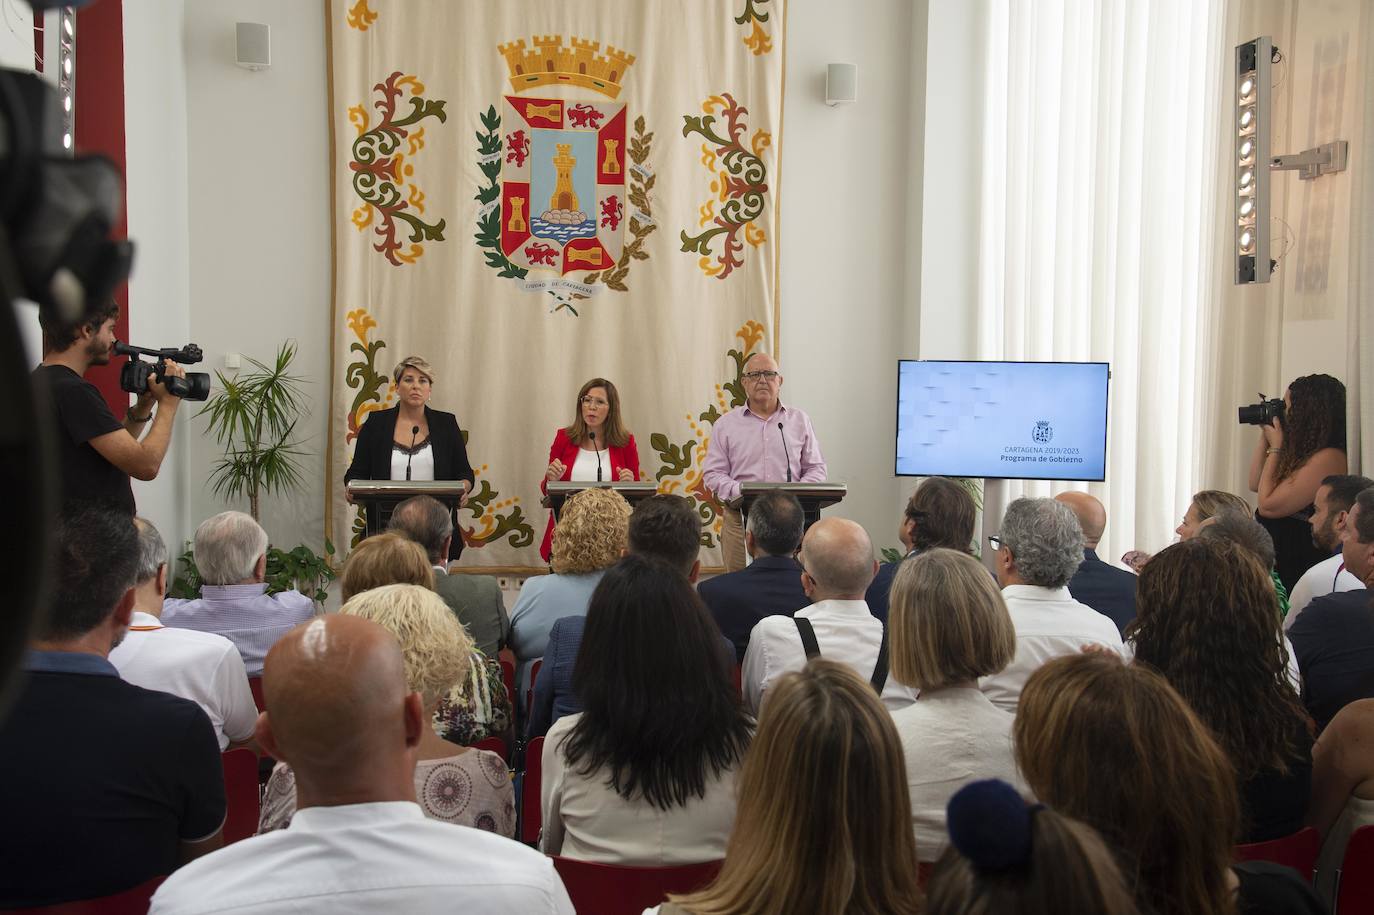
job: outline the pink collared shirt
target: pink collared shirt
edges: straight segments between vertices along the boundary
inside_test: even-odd
[[[746,405],[735,408],[717,420],[713,426],[703,470],[703,482],[722,502],[729,502],[739,497],[742,482],[785,482],[790,461],[792,480],[798,482],[822,482],[826,480],[826,465],[809,418],[803,411],[780,404],[771,417],[764,418],[755,413]]]

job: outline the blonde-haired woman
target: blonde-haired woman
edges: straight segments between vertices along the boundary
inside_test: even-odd
[[[1203,490],[1194,494],[1176,531],[1180,542],[1185,542],[1198,536],[1199,532],[1211,521],[1223,513],[1234,513],[1250,516],[1251,510],[1247,502],[1240,496],[1222,490]],[[1140,573],[1153,555],[1135,549],[1122,555],[1122,562],[1136,573]]]
[[[407,688],[421,694],[427,714],[431,719],[453,684],[465,681],[470,671],[473,644],[444,601],[432,591],[416,584],[393,584],[362,592],[345,603],[339,613],[367,618],[395,635],[402,649]],[[414,779],[417,798],[427,817],[513,837],[515,828],[514,792],[506,765],[499,755],[481,750],[457,747],[429,729],[421,737]],[[286,763],[277,764],[266,788],[259,825],[259,833],[287,827],[296,808],[295,775]]]
[[[626,546],[630,505],[620,494],[608,489],[588,489],[575,494],[566,500],[553,536],[551,574],[532,577],[525,581],[511,615],[510,645],[520,663],[518,695],[523,696],[528,683],[528,663],[543,656],[553,624],[564,616],[585,616],[591,596],[605,571],[619,559]]]
[[[398,401],[396,407],[371,413],[359,430],[352,461],[345,475],[345,483],[354,479],[373,480],[462,481],[464,488],[460,504],[465,504],[476,478],[467,455],[465,443],[454,414],[431,409],[428,405],[436,378],[433,367],[422,357],[413,355],[401,360],[393,371],[393,382]],[[454,536],[449,559],[457,559],[462,549],[462,536]]]
[[[938,547],[903,562],[893,582],[889,605],[891,675],[900,683],[920,690],[917,702],[891,713],[903,746],[917,848],[922,862],[936,862],[947,845],[946,808],[954,793],[975,780],[997,778],[1022,788],[1016,768],[1011,734],[1015,716],[993,704],[978,687],[978,678],[1000,673],[1016,655],[1016,631],[1001,594],[985,567],[966,553]]]
[[[663,915],[781,915],[798,912],[834,915],[857,913],[900,915],[922,911],[901,746],[890,716],[869,685],[844,664],[816,658],[802,670],[785,675],[774,684],[738,782],[738,810],[722,870],[716,880],[697,894],[673,897],[657,910]]]

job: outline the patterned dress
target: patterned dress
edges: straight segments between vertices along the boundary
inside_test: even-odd
[[[481,750],[471,749],[454,756],[418,762],[415,773],[416,796],[426,816],[432,819],[480,829],[513,838],[515,834],[516,818],[513,786],[509,770],[499,755]],[[288,827],[296,808],[296,788],[293,769],[280,761],[274,769],[266,787],[261,808],[258,834]]]

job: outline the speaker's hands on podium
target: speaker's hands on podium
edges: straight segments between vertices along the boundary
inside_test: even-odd
[[[555,459],[550,463],[546,472],[546,479],[551,482],[556,481],[561,479],[566,470],[566,466],[561,460]]]
[[[622,467],[619,471],[618,478],[620,482],[634,482],[634,475],[630,469]]]

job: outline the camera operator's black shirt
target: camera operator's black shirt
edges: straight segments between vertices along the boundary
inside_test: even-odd
[[[123,424],[114,416],[97,388],[68,367],[59,365],[40,365],[33,373],[36,385],[47,391],[54,420],[55,439],[60,473],[60,500],[62,505],[103,501],[131,514],[135,514],[135,504],[129,475],[110,463],[89,444],[90,440],[123,428]]]

